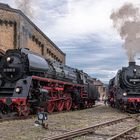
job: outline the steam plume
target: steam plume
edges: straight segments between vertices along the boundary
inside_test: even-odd
[[[112,13],[110,17],[113,21],[113,24],[114,26],[118,31],[121,37],[125,42],[124,43],[124,47],[126,50],[128,57],[129,61],[135,61],[134,58],[137,53],[140,53],[140,17],[139,8],[135,7],[132,4],[128,3],[124,5],[120,8],[120,9]]]
[[[18,9],[20,9],[23,13],[31,18],[33,18],[33,10],[31,0],[13,0],[16,5]]]

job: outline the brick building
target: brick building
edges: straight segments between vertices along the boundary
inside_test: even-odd
[[[55,60],[62,63],[65,63],[65,53],[64,53],[47,37],[33,22],[19,10],[11,8],[9,5],[0,3],[0,51],[5,51],[8,49],[19,48],[23,47],[28,48],[33,51],[45,56],[46,58]]]

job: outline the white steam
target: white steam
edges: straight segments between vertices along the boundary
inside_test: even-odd
[[[128,57],[129,61],[135,61],[135,55],[138,53],[140,53],[140,15],[139,8],[138,8],[133,5],[129,3],[128,3],[124,5],[120,8],[120,9],[112,13],[110,17],[113,21],[113,24],[114,26],[118,31],[121,37],[125,42],[124,43],[124,47],[126,50]]]

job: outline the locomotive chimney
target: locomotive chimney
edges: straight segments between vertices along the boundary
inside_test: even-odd
[[[129,66],[134,66],[136,63],[137,62],[129,62]]]

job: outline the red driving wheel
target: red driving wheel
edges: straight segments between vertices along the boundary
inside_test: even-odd
[[[67,98],[65,101],[65,108],[68,112],[71,108],[72,106],[72,99],[71,98]]]
[[[63,100],[59,100],[58,102],[57,100],[56,108],[58,111],[62,111],[64,108],[64,101]]]
[[[47,105],[47,111],[48,113],[52,113],[53,112],[55,107],[55,103],[53,101],[49,101]]]

